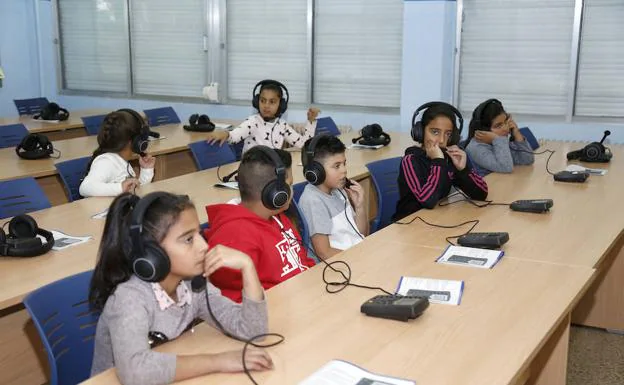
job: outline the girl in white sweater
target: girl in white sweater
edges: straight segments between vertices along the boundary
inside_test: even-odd
[[[134,110],[122,109],[108,114],[103,121],[101,129],[97,137],[98,147],[94,152],[87,168],[86,175],[78,190],[82,197],[101,196],[115,196],[125,192],[133,192],[138,186],[151,182],[154,175],[155,158],[146,153],[148,145],[149,128],[142,117]],[[133,154],[140,154],[139,162],[141,169],[138,179],[135,172],[128,161],[132,158]]]

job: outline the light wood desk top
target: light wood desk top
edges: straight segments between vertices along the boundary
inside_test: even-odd
[[[325,294],[320,265],[269,290],[267,294],[270,318],[270,330],[285,335],[286,342],[269,350],[275,364],[275,370],[253,375],[260,384],[295,384],[332,359],[344,359],[374,372],[412,379],[423,385],[496,385],[507,384],[521,376],[554,329],[573,306],[592,278],[593,270],[585,267],[560,266],[505,258],[492,270],[486,270],[436,264],[437,250],[398,243],[367,241],[339,255],[352,266],[353,282],[392,289],[396,286],[401,275],[464,280],[465,288],[461,306],[432,305],[419,319],[405,323],[368,317],[360,313],[360,304],[377,293],[351,287],[338,294]],[[209,353],[242,348],[242,343],[227,338],[203,323],[195,331],[158,349],[179,354]],[[217,374],[183,382],[187,384],[247,384],[244,374]],[[114,384],[119,383],[113,370],[109,370],[85,384]],[[370,250],[384,250],[383,255]]]
[[[70,116],[68,120],[56,123],[33,119],[31,116],[22,116],[14,118],[0,118],[0,125],[5,125],[23,123],[31,133],[43,133],[85,127],[81,119],[83,117],[105,114],[109,112],[109,110],[99,109],[88,109],[84,110],[70,111]]]
[[[591,176],[585,184],[555,182],[545,170],[547,154],[536,156],[535,165],[515,167],[513,174],[491,174],[486,177],[489,187],[488,199],[501,203],[510,203],[515,200],[549,198],[554,200],[554,206],[548,214],[538,214],[515,212],[504,206],[493,206],[478,208],[467,202],[461,202],[431,210],[422,210],[402,220],[406,222],[417,215],[432,223],[444,225],[452,225],[475,219],[480,221],[474,232],[505,231],[510,232],[510,240],[503,248],[508,256],[547,262],[597,267],[602,259],[616,242],[624,229],[624,217],[618,214],[624,211],[624,200],[622,196],[624,148],[620,146],[610,146],[614,152],[614,160],[609,164],[585,164],[589,167],[606,168],[610,170],[606,176]],[[445,237],[465,233],[471,225],[449,230],[430,227],[417,220],[409,225],[393,225],[371,236],[403,242],[440,248],[446,247]],[[550,142],[544,147],[558,150],[550,161],[549,169],[554,172],[564,169],[566,164],[565,153],[580,146],[575,143],[558,143]],[[458,196],[451,201],[463,199]]]

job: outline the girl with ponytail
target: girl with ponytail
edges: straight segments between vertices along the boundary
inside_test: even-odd
[[[140,115],[135,110],[124,109],[107,114],[97,137],[98,147],[93,153],[86,170],[86,175],[78,191],[82,197],[99,196],[115,196],[125,192],[133,192],[137,186],[152,182],[154,173],[155,158],[145,153],[147,148],[149,129]],[[135,172],[128,162],[135,154],[140,155],[139,162],[141,169],[139,178],[137,179]]]

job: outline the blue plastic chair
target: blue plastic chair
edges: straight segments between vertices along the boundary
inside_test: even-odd
[[[84,198],[79,193],[79,188],[85,176],[88,163],[91,157],[87,156],[54,164],[63,182],[69,202],[70,202]]]
[[[337,126],[331,117],[325,117],[317,119],[315,135],[325,134],[326,135],[339,136],[340,132]]]
[[[218,144],[209,144],[204,140],[188,144],[196,164],[199,170],[203,170],[216,167],[222,165],[235,162],[237,157],[229,146],[221,146]]]
[[[0,182],[0,219],[7,218],[43,209],[50,208],[51,204],[43,191],[32,177],[3,181]]]
[[[293,198],[296,203],[298,203],[305,188],[308,183],[309,182],[302,182],[295,184],[292,186],[293,192]]]
[[[391,223],[393,215],[396,209],[396,205],[399,199],[399,192],[397,180],[399,174],[402,157],[396,157],[369,163],[366,165],[371,175],[377,196],[377,215],[373,220],[371,226],[371,233],[379,230],[385,227]]]
[[[528,127],[524,127],[519,129],[520,132],[525,138],[533,150],[539,149],[540,145],[538,141],[532,132]]]
[[[243,149],[244,145],[244,141],[241,141],[241,142],[231,145],[230,146],[232,150],[235,154],[237,162],[238,161],[240,161],[242,157]]]
[[[18,111],[19,115],[30,115],[39,114],[45,105],[49,103],[48,99],[44,97],[39,98],[21,99],[14,99],[14,103]]]
[[[0,127],[0,148],[16,147],[21,141],[29,132],[23,124],[19,123],[18,124],[4,125]]]
[[[100,315],[99,311],[90,309],[88,298],[90,282],[92,275],[92,271],[87,271],[60,280],[40,288],[29,294],[24,300],[24,304],[34,323],[47,353],[50,369],[50,384],[77,384],[89,378],[92,364],[96,326]]]
[[[306,219],[303,213],[300,209],[297,203],[297,200],[293,199],[292,204],[296,210],[300,226],[299,225],[299,230],[302,242],[307,251],[309,257],[314,260],[316,264],[321,262],[317,255],[311,250],[312,244],[310,235],[309,230]]]
[[[106,115],[94,115],[96,116],[80,117],[83,123],[88,134],[89,135],[97,135],[101,128],[104,119]]]
[[[144,110],[144,112],[147,118],[149,126],[154,127],[167,124],[177,124],[181,123],[180,119],[172,107],[163,107],[159,108]]]

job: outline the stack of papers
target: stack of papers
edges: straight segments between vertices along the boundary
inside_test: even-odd
[[[373,374],[355,365],[345,361],[339,360],[332,360],[298,384],[301,385],[414,385],[417,384],[413,381]]]
[[[455,264],[487,269],[491,269],[503,256],[505,252],[498,250],[491,250],[459,246],[449,246],[441,256],[437,259],[437,263]]]
[[[236,182],[220,182],[215,184],[214,187],[225,188],[227,188],[237,190],[239,189],[238,184],[238,182],[234,181]]]
[[[434,279],[415,277],[406,277],[404,276],[400,279],[396,293],[401,295],[427,297],[431,303],[455,305],[459,305],[463,294],[464,281],[446,280]]]
[[[69,247],[75,246],[86,242],[93,238],[90,236],[85,236],[79,237],[75,236],[71,236],[59,231],[55,230],[51,230],[54,240],[54,245],[52,249],[57,251],[65,249]],[[39,235],[38,236],[45,244],[45,238]]]
[[[381,145],[364,145],[356,143],[351,145],[347,148],[352,149],[379,149],[385,146]]]

